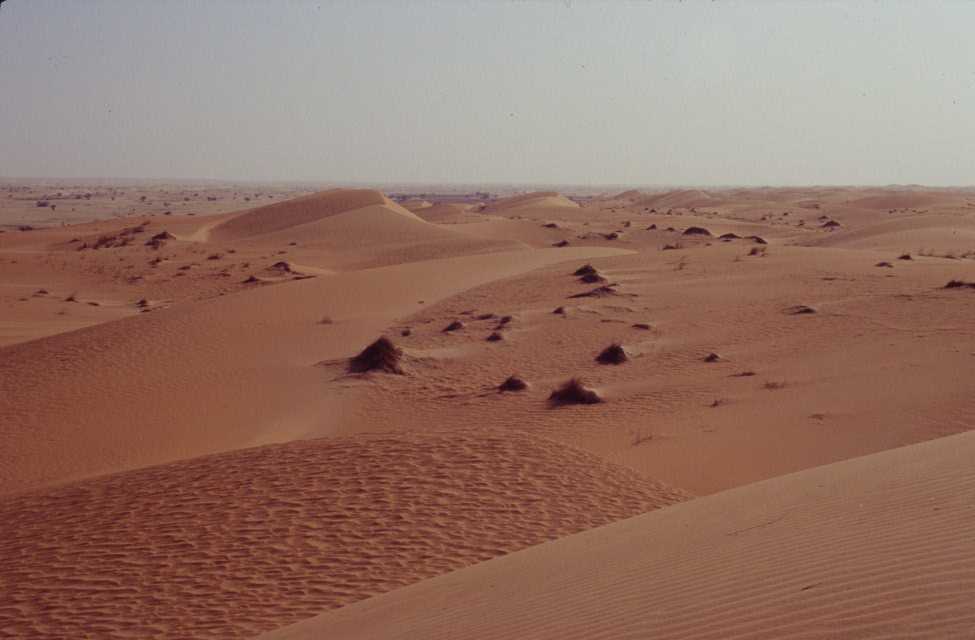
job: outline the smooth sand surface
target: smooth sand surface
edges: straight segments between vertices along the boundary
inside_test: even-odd
[[[321,615],[295,637],[918,637],[958,637],[971,625],[971,544],[970,437],[975,411],[969,376],[975,357],[975,212],[975,190],[892,188],[753,188],[511,194],[416,192],[391,198],[376,190],[180,185],[5,184],[0,218],[0,636],[126,638],[249,637]],[[348,359],[381,336],[392,341],[401,373],[350,373]],[[554,405],[549,394],[575,376],[603,402]],[[626,357],[606,365],[596,355],[616,343]],[[527,384],[523,390],[500,392],[498,386],[514,374]]]

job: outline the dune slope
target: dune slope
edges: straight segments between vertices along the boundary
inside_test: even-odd
[[[270,233],[291,227],[302,225],[346,212],[371,206],[382,206],[403,216],[418,220],[414,214],[391,201],[378,191],[366,189],[334,189],[249,210],[224,222],[212,230],[211,237],[215,240],[233,240]]]
[[[321,360],[351,356],[388,327],[393,319],[416,311],[421,305],[486,282],[567,260],[620,253],[613,249],[571,248],[559,250],[525,250],[414,263],[247,289],[235,294],[183,305],[0,349],[0,413],[4,418],[4,432],[0,438],[0,494],[226,450],[330,432],[329,425],[341,419],[324,387],[330,378],[312,365]]]
[[[0,584],[4,585],[0,614],[0,634],[9,637],[107,638],[242,638],[432,576],[566,534],[644,512],[682,499],[682,494],[581,451],[522,434],[385,434],[298,442],[243,450],[119,474],[0,500]]]
[[[968,637],[975,625],[975,507],[975,434],[963,434],[797,473],[703,498],[570,537],[392,592],[265,636],[277,640],[411,638],[730,638],[933,638]]]
[[[548,192],[533,192],[499,199],[487,205],[484,210],[488,212],[516,211],[522,209],[544,208],[559,209],[578,209],[579,205],[568,198],[554,191]]]

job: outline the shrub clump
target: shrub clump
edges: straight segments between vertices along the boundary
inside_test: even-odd
[[[588,273],[580,276],[579,280],[584,283],[593,284],[608,281],[603,276],[598,273]]]
[[[514,392],[526,390],[528,386],[527,382],[521,378],[515,375],[511,375],[498,386],[499,392]]]
[[[580,378],[572,378],[550,394],[549,400],[553,405],[584,404],[595,404],[603,401],[596,392],[586,387]]]
[[[397,374],[404,374],[400,364],[403,354],[402,350],[395,345],[392,341],[383,336],[378,339],[349,360],[348,370],[352,373],[364,373],[372,371],[382,371]]]
[[[601,364],[612,364],[616,365],[624,363],[629,359],[622,345],[618,343],[613,343],[601,351],[596,357],[596,361]]]

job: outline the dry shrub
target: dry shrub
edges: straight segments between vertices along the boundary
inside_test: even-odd
[[[498,386],[499,392],[514,392],[526,390],[528,386],[527,382],[515,375],[511,375]]]
[[[348,368],[351,373],[364,373],[372,371],[382,371],[397,374],[403,374],[400,362],[404,353],[392,341],[383,336],[378,339],[349,360]]]
[[[616,365],[624,363],[629,359],[622,345],[618,343],[613,343],[601,351],[595,358],[598,363],[603,364],[612,364]]]
[[[581,379],[577,378],[572,378],[550,394],[549,399],[552,404],[557,406],[561,405],[578,404],[596,404],[603,401],[596,392],[586,387]]]

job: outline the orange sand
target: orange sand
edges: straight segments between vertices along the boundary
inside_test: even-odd
[[[550,192],[397,196],[401,204],[375,190],[171,185],[9,184],[0,207],[0,637],[252,637],[268,630],[280,638],[479,637],[958,637],[972,628],[971,436],[975,405],[967,380],[975,355],[975,295],[970,288],[944,289],[950,279],[975,282],[975,193],[970,190],[821,188],[630,191],[602,196]],[[382,334],[402,348],[404,374],[348,374],[346,360]],[[550,391],[574,375],[599,394],[602,404],[553,407]],[[610,343],[621,343],[629,358],[617,366],[594,359]],[[497,385],[514,373],[529,383],[524,391],[499,393]],[[589,262],[602,279],[583,283],[572,272]],[[33,203],[50,195],[57,211]]]

